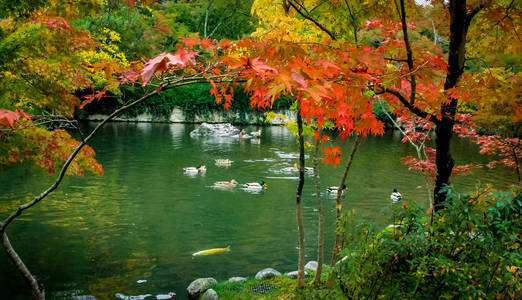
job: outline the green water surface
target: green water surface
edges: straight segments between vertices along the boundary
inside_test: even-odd
[[[33,273],[44,282],[49,298],[67,298],[74,295],[93,295],[99,299],[115,299],[115,294],[135,295],[176,293],[175,299],[185,299],[187,285],[196,278],[212,276],[219,281],[234,276],[254,276],[260,269],[271,267],[283,272],[297,270],[297,230],[295,212],[296,173],[281,173],[281,168],[291,166],[297,161],[292,154],[297,152],[296,140],[286,128],[265,126],[259,144],[249,140],[190,138],[189,133],[196,125],[133,123],[111,123],[102,129],[92,144],[105,171],[104,176],[67,177],[58,190],[14,222],[8,230],[12,243]],[[343,201],[344,209],[354,209],[357,216],[385,225],[390,192],[396,187],[405,198],[427,203],[423,177],[400,163],[400,157],[414,154],[413,148],[400,142],[401,137],[394,131],[383,136],[367,138],[361,146],[348,178],[349,191]],[[55,177],[23,165],[0,168],[0,216],[3,220],[16,206],[31,199],[53,182]],[[313,178],[307,175],[303,197],[303,216],[305,227],[306,260],[316,260],[317,216]],[[29,297],[26,286],[2,249],[0,253],[0,299],[25,299]],[[490,183],[498,187],[506,187],[514,178],[508,169],[479,169],[471,176],[455,179],[459,190],[472,192],[477,184]],[[219,190],[212,187],[213,182],[235,179],[241,183],[264,180],[269,187],[261,193],[253,193],[239,189]],[[458,139],[453,146],[457,163],[486,162],[487,158],[478,154],[476,146]],[[332,248],[335,211],[335,199],[323,193],[325,211],[326,249]],[[321,165],[320,169],[322,189],[339,183],[344,168]],[[192,177],[183,174],[182,167],[195,166],[202,163],[208,168],[206,174]],[[194,251],[229,246],[232,251],[208,256],[192,257]],[[234,161],[231,167],[215,167],[214,159],[227,158]],[[350,141],[336,141],[346,154],[350,149]],[[94,127],[95,123],[89,123],[84,130]],[[148,280],[139,285],[136,280]],[[311,167],[311,159],[307,159],[307,165]],[[249,131],[258,129],[250,126]]]

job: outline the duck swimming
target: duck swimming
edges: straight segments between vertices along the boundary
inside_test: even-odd
[[[330,186],[332,187],[328,187],[327,190],[328,193],[337,195],[339,192],[339,187],[337,186]],[[344,194],[345,189],[348,188],[344,184],[341,190],[341,194]]]
[[[281,170],[287,172],[299,171],[299,168],[297,163],[295,163],[293,167],[286,167]],[[309,167],[305,167],[305,172],[313,172],[313,168]]]
[[[390,198],[392,201],[394,203],[399,201],[402,200],[402,196],[400,192],[396,191],[398,190],[394,188],[393,192],[391,193]]]
[[[183,168],[183,171],[186,173],[204,173],[206,171],[206,167],[204,165],[200,165],[197,167],[189,167]]]
[[[215,162],[216,165],[219,166],[229,166],[231,165],[233,161],[232,161],[228,159],[216,159]]]
[[[266,185],[264,181],[262,180],[258,181],[260,182],[249,183],[243,184],[243,188],[244,187],[247,189],[258,189],[260,190],[266,188]]]
[[[235,187],[238,183],[236,180],[232,179],[230,182],[226,181],[222,181],[216,182],[215,181],[214,186],[218,187],[227,188],[231,188]]]
[[[261,129],[259,129],[259,130],[251,132],[250,135],[255,138],[259,138],[261,135]]]

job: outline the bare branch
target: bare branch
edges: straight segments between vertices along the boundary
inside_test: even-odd
[[[295,4],[293,0],[288,0],[287,3],[293,8],[304,18],[310,21],[316,25],[316,26],[329,35],[332,40],[337,40],[337,38],[335,34],[329,30],[322,24],[313,18],[310,14],[301,4],[296,2]]]
[[[376,94],[380,94],[387,93],[394,95],[401,103],[413,113],[422,118],[429,118],[430,121],[433,122],[438,125],[439,121],[434,114],[428,113],[411,104],[400,92],[389,88],[385,88],[381,91],[377,91]]]

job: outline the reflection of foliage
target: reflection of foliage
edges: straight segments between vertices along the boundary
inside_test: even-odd
[[[96,272],[92,273],[92,277],[89,281],[88,289],[89,293],[100,299],[112,299],[114,296],[114,291],[121,291],[132,295],[141,293],[135,284],[136,278],[150,278],[153,270],[157,267],[157,259],[148,257],[146,252],[132,252],[130,258],[123,261],[115,261],[109,262],[100,260],[111,260],[110,253],[98,257],[93,268]]]

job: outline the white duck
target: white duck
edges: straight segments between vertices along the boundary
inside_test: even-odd
[[[247,189],[256,189],[261,190],[267,187],[266,186],[265,181],[261,180],[259,182],[249,183],[243,184],[243,188],[244,187]]]
[[[332,186],[327,188],[327,192],[331,194],[336,195],[339,193],[339,187],[337,186]],[[340,194],[344,194],[344,193],[346,189],[346,185],[343,185],[343,186],[340,192],[342,193]]]
[[[281,170],[287,172],[299,171],[299,168],[297,163],[295,163],[293,167],[286,167]],[[313,168],[309,167],[305,167],[305,172],[313,172]]]
[[[390,198],[392,201],[394,203],[399,201],[402,200],[402,196],[400,192],[397,191],[397,189],[394,189],[390,196]]]
[[[251,132],[250,135],[255,138],[259,138],[261,135],[261,129],[259,129],[259,130]]]
[[[226,181],[222,181],[216,182],[215,181],[214,186],[224,188],[231,188],[235,187],[238,183],[236,180],[232,179],[230,182]]]
[[[193,174],[198,173],[202,173],[206,172],[206,167],[204,165],[200,165],[197,167],[189,167],[183,168],[183,170],[185,173],[189,173]]]

